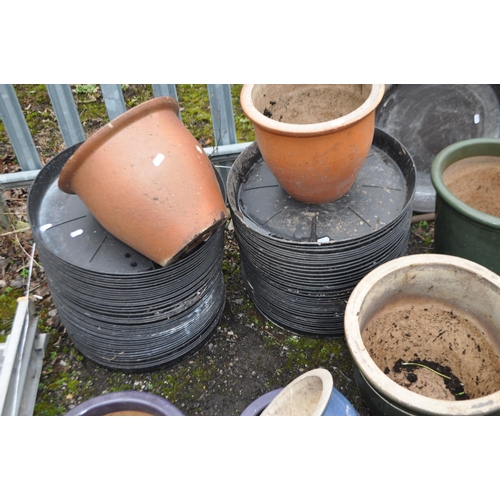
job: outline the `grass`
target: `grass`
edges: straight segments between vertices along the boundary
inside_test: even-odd
[[[420,242],[420,248],[423,253],[428,253],[433,251],[434,239],[434,230],[433,226],[427,221],[420,221],[420,222],[413,224],[411,229],[413,234]]]
[[[50,98],[45,85],[14,85],[21,108],[43,164],[65,148]],[[176,88],[180,109],[181,118],[188,129],[204,148],[216,146],[212,123],[210,104],[207,85],[203,84],[177,84]],[[70,84],[71,89],[84,131],[87,137],[109,121],[101,90],[99,84]],[[235,120],[237,142],[249,142],[255,139],[252,125],[241,109],[239,100],[242,84],[231,84],[232,103]],[[121,86],[127,110],[154,97],[151,84],[122,84]],[[17,161],[3,122],[0,121],[0,157],[10,155]]]
[[[24,294],[24,289],[7,287],[4,292],[0,296],[0,342],[4,342],[6,336],[10,331],[17,306],[17,299]]]

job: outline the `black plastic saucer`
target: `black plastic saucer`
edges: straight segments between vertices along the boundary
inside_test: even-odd
[[[409,152],[415,162],[417,173],[417,183],[413,206],[415,212],[433,212],[435,208],[435,193],[430,176],[431,165],[436,155],[447,146],[463,140],[484,137],[500,137],[500,85],[476,84],[400,85],[388,84],[384,98],[376,111],[376,125],[402,143]]]

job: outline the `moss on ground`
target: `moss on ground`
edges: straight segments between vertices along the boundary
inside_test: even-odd
[[[0,342],[4,342],[7,334],[10,333],[17,306],[17,301],[24,293],[24,289],[7,287],[4,292],[0,296]]]

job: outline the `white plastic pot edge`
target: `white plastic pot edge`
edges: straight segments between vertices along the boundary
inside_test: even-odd
[[[378,267],[365,276],[354,289],[348,301],[345,312],[345,335],[351,355],[359,370],[374,389],[397,404],[420,413],[432,415],[478,415],[487,413],[500,412],[500,391],[483,397],[461,401],[452,401],[438,400],[415,393],[401,386],[386,376],[373,360],[365,348],[361,335],[358,318],[367,291],[371,289],[378,281],[395,272],[413,266],[420,266],[430,264],[440,264],[452,266],[475,274],[500,289],[500,277],[488,269],[471,261],[458,257],[436,254],[419,254],[401,257],[388,262]]]
[[[296,378],[281,391],[269,404],[262,413],[261,416],[275,416],[273,412],[274,408],[279,405],[282,400],[288,398],[290,393],[296,385],[300,384],[304,379],[308,378],[317,377],[321,379],[322,383],[322,392],[318,402],[314,411],[310,416],[321,416],[324,412],[329,402],[333,388],[333,378],[331,374],[328,370],[322,368],[318,368],[309,371]]]

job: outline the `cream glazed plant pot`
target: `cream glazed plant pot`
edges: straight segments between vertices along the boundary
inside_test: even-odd
[[[242,89],[240,101],[243,111],[252,122],[255,130],[256,140],[265,162],[284,190],[293,198],[304,203],[321,204],[331,202],[341,197],[349,191],[370,150],[373,140],[375,125],[375,110],[383,98],[385,84],[331,84],[301,85],[245,84]]]
[[[360,281],[349,298],[345,314],[345,336],[353,361],[356,382],[365,400],[378,415],[500,415],[500,302],[500,277],[479,264],[457,257],[433,254],[404,256],[379,266]]]

